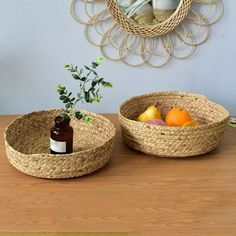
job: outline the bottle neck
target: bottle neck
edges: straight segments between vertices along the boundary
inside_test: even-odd
[[[55,123],[55,127],[58,128],[63,128],[61,129],[69,127],[70,123],[70,119],[63,119],[63,117],[59,116],[58,116],[54,119]]]

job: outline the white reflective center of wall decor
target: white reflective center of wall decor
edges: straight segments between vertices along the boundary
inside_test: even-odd
[[[161,23],[165,21],[174,13],[181,1],[182,0],[117,0],[118,5],[122,13],[131,21],[136,23],[140,25],[153,25]]]

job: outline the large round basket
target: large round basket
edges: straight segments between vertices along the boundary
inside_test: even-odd
[[[171,15],[168,19],[161,23],[153,25],[140,25],[134,22],[129,20],[120,10],[116,0],[106,0],[108,8],[110,13],[113,17],[116,22],[126,31],[132,34],[138,35],[144,37],[151,37],[158,36],[166,34],[171,31],[185,18],[189,11],[192,1],[193,0],[181,0],[179,5],[175,12]]]
[[[187,157],[194,156],[206,153],[216,148],[221,141],[228,123],[229,113],[221,106],[210,101],[204,96],[195,94],[180,92],[160,92],[134,97],[128,100],[121,105],[119,112],[119,118],[124,141],[128,146],[145,153],[155,155],[162,157]],[[188,110],[194,119],[200,121],[201,125],[194,127],[177,127],[157,126],[135,121],[135,118],[151,105],[157,105],[160,109],[162,113],[163,119],[168,111],[173,107],[180,107]]]
[[[32,176],[44,178],[69,178],[76,177],[91,173],[103,167],[110,160],[112,152],[115,129],[111,122],[104,117],[93,113],[86,112],[94,121],[93,125],[91,126],[82,121],[78,121],[74,117],[71,121],[71,125],[74,130],[74,152],[71,154],[66,154],[56,155],[50,154],[49,143],[50,131],[54,118],[62,111],[58,110],[49,110],[30,113],[18,118],[9,125],[5,132],[5,141],[7,156],[11,164],[20,171]]]

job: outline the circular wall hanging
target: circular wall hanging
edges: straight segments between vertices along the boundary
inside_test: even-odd
[[[128,65],[133,66],[138,66],[145,64],[154,67],[160,67],[169,62],[171,58],[180,59],[184,59],[190,56],[198,46],[206,42],[210,34],[211,26],[221,18],[223,12],[223,8],[221,0],[71,0],[70,13],[77,22],[84,25],[84,33],[87,40],[92,44],[99,47],[103,56],[108,59],[116,61],[121,60]]]

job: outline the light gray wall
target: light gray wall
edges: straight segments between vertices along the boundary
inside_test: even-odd
[[[74,85],[63,67],[66,63],[84,64],[99,55],[99,49],[92,46],[85,40],[83,33],[83,27],[79,25],[73,20],[68,11],[69,0],[0,0],[0,114],[16,114],[61,106],[55,89],[56,83],[62,83],[69,87]],[[236,114],[236,48],[235,44],[236,34],[236,16],[235,12],[236,6],[236,0],[224,0],[225,12],[223,19],[213,27],[212,33],[208,42],[200,47],[193,56],[186,60],[180,61],[174,60],[162,69],[155,69],[148,67],[131,68],[119,62],[105,61],[99,72],[114,84],[114,89],[104,91],[104,98],[102,104],[84,106],[82,107],[95,112],[116,112],[120,103],[131,96],[155,91],[168,90],[180,90],[191,91],[204,94],[210,98],[226,107],[231,113]]]

